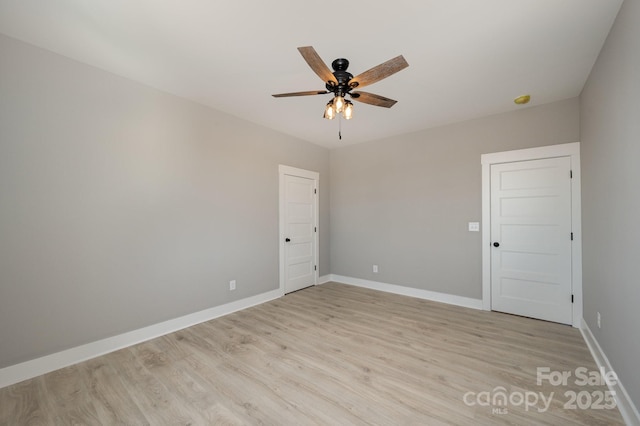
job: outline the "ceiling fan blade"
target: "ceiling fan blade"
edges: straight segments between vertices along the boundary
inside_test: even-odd
[[[409,65],[402,55],[396,57],[385,62],[362,73],[351,79],[350,84],[353,87],[363,87],[372,84],[400,71],[409,66]]]
[[[328,67],[320,57],[313,47],[309,46],[304,47],[298,47],[299,51],[307,63],[316,74],[326,83],[330,81],[337,84],[337,82],[333,74]]]
[[[315,91],[293,92],[289,93],[273,94],[272,96],[277,98],[280,97],[286,97],[301,96],[316,95],[320,95],[324,94],[329,93],[329,92],[325,90],[323,91]]]
[[[364,103],[376,106],[388,108],[392,107],[397,101],[383,96],[370,93],[366,92],[353,92],[351,94],[353,99],[358,101]]]

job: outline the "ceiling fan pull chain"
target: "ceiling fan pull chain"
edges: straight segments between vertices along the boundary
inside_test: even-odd
[[[339,140],[342,140],[341,130],[341,126],[342,122],[341,119],[341,115],[338,115],[339,121]]]

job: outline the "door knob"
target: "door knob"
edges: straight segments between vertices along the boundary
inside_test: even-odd
[[[285,241],[286,242],[290,242],[291,241],[290,238],[286,238]]]
[[[494,247],[498,247],[501,245],[497,242],[494,242],[493,245]]]

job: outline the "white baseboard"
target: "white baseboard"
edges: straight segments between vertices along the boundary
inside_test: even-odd
[[[614,385],[610,385],[609,388],[615,395],[617,406],[624,420],[627,425],[640,425],[640,415],[638,411],[622,383],[620,376]],[[580,330],[587,345],[598,367],[603,368],[607,372],[614,371],[609,361],[584,319],[582,318]]]
[[[327,274],[327,275],[320,276],[318,279],[318,283],[317,284],[319,285],[327,283],[331,281],[331,274]]]
[[[127,347],[149,340],[204,322],[244,309],[276,299],[282,296],[281,291],[278,289],[215,307],[115,336],[107,338],[18,364],[0,369],[0,388],[4,387],[81,362]]]
[[[328,276],[331,281],[382,291],[402,295],[465,307],[482,310],[483,309],[482,300],[442,293],[385,283],[355,278],[332,274]]]

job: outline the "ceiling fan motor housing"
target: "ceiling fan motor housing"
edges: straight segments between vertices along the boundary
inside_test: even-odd
[[[349,86],[349,81],[353,79],[353,75],[346,71],[349,65],[349,60],[342,58],[338,58],[332,62],[333,74],[337,82],[337,85],[333,82],[330,81],[326,83],[326,88],[338,96],[343,96],[347,93],[353,88]]]

